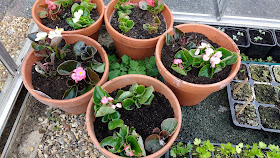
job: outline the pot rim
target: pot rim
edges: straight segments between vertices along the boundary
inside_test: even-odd
[[[111,16],[111,14],[109,18],[107,18],[108,14],[108,8],[113,5],[114,1],[115,0],[111,0],[106,7],[104,16],[104,20],[107,27],[108,27],[116,34],[122,38],[125,38],[123,39],[130,41],[128,40],[132,41],[130,40],[137,42],[144,42],[142,41],[148,42],[152,41],[157,40],[168,31],[168,27],[167,29],[163,34],[153,38],[145,39],[138,39],[129,37],[122,34],[115,30],[111,25],[109,20]],[[173,14],[171,13],[171,22],[172,26],[169,27],[172,27],[173,25],[174,23]],[[164,3],[164,10],[169,10],[170,12],[172,11],[170,11],[169,7]]]
[[[99,15],[99,17],[94,23],[87,27],[81,29],[69,31],[63,31],[62,34],[80,34],[86,30],[90,30],[94,28],[94,27],[100,23],[102,23],[105,11],[105,6],[103,0],[97,0],[101,2],[101,6],[99,7],[103,8],[100,14],[98,11]],[[54,30],[54,29],[47,27],[44,25],[42,23],[40,17],[38,20],[35,15],[36,14],[35,11],[35,7],[38,7],[38,3],[41,1],[37,0],[36,1],[33,5],[32,10],[32,17],[36,23],[38,25],[44,29],[49,31]]]
[[[207,27],[210,29],[218,31],[223,34],[226,35],[226,38],[235,44],[236,50],[238,50],[236,53],[238,54],[238,59],[236,63],[231,66],[238,64],[237,65],[236,69],[231,69],[231,71],[228,77],[225,79],[221,81],[211,84],[197,84],[188,82],[180,79],[175,76],[168,71],[163,64],[161,60],[162,46],[160,46],[163,41],[165,41],[165,35],[160,37],[159,41],[157,43],[156,48],[155,55],[157,66],[162,68],[162,70],[159,69],[160,73],[161,71],[164,72],[166,74],[167,78],[170,78],[170,80],[173,80],[175,84],[180,85],[180,86],[176,87],[180,89],[185,89],[184,87],[204,88],[213,88],[218,86],[219,87],[225,87],[227,84],[227,82],[230,82],[235,76],[239,70],[240,65],[241,63],[241,59],[240,52],[238,48],[234,41],[223,32],[215,28],[208,25],[192,23],[188,23],[190,24],[181,24],[173,27],[179,28],[187,26],[203,27]],[[167,33],[173,32],[173,28],[172,28],[168,30]]]
[[[176,117],[178,120],[178,124],[173,134],[169,139],[168,143],[162,148],[158,151],[150,155],[144,157],[146,158],[150,158],[159,157],[160,154],[164,155],[165,152],[161,154],[161,151],[167,151],[171,146],[176,139],[180,131],[180,130],[182,123],[182,115],[181,108],[179,102],[172,90],[163,83],[156,79],[149,76],[144,75],[132,74],[128,74],[130,75],[126,75],[120,76],[109,81],[102,85],[101,87],[108,86],[111,84],[114,84],[115,81],[123,80],[127,78],[143,78],[144,80],[148,80],[154,83],[154,84],[158,84],[166,90],[172,97],[177,99],[173,100],[175,101],[174,106],[172,106],[174,114],[175,114],[174,110],[178,111],[178,117]],[[89,134],[93,142],[101,152],[110,157],[115,158],[123,158],[120,156],[118,156],[101,147],[99,142],[96,137],[93,123],[95,119],[94,114],[92,116],[91,114],[93,106],[93,98],[91,98],[91,99],[88,106],[86,114],[86,124],[88,131]]]
[[[70,99],[62,100],[64,99],[52,99],[44,97],[33,91],[33,88],[30,87],[29,84],[25,83],[27,82],[25,78],[25,72],[24,74],[22,69],[22,76],[23,82],[26,88],[29,92],[30,93],[37,98],[41,98],[39,99],[44,100],[47,102],[51,102],[51,103],[55,102],[59,104],[60,103],[64,102],[65,103],[69,102],[69,103],[78,101],[78,100],[82,99],[87,95],[91,93],[93,93],[94,89],[93,87],[91,90],[84,94],[74,98]],[[61,36],[66,37],[80,37],[85,38],[93,44],[90,45],[95,47],[95,48],[100,46],[102,51],[104,55],[105,61],[101,61],[104,63],[105,63],[105,69],[103,74],[100,80],[96,85],[100,85],[100,83],[105,82],[109,73],[109,62],[108,57],[105,50],[104,49],[98,42],[94,40],[89,37],[83,35],[75,34],[64,34]],[[28,62],[26,60],[27,57],[31,56],[34,51],[33,48],[27,55],[22,65],[23,68],[26,64],[24,63]],[[59,105],[62,107],[66,107],[67,106]],[[102,56],[100,52],[100,56]],[[32,82],[31,85],[33,86]]]

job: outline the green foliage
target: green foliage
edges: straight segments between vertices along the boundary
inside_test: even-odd
[[[159,27],[161,23],[159,18],[157,17],[159,16],[155,16],[152,24],[146,23],[148,24],[143,24],[143,29],[149,32],[149,34],[153,34],[158,32],[158,27]]]
[[[260,29],[258,30],[259,34],[258,36],[254,37],[254,41],[257,42],[263,40],[263,37],[260,36],[265,35],[265,32],[262,30]]]
[[[148,4],[145,0],[139,2],[139,7],[143,10],[147,10],[154,14],[155,15],[159,14],[164,8],[164,4],[163,1],[159,0],[155,0],[154,5],[154,7],[153,7],[149,5]]]
[[[217,158],[220,157],[225,157],[227,158],[233,156],[235,153],[236,155],[236,149],[231,145],[232,144],[228,142],[227,144],[221,144],[221,145],[220,147],[216,149],[215,155]]]
[[[209,140],[205,141],[204,140],[202,144],[200,144],[201,142],[201,140],[196,138],[194,142],[195,147],[196,151],[192,153],[194,154],[192,155],[197,155],[201,158],[210,158],[211,156],[211,151],[214,151],[214,147],[210,142]]]
[[[178,143],[172,146],[170,152],[170,156],[173,158],[184,156],[192,150],[193,147],[194,146],[189,143],[188,142],[187,146],[181,142],[178,142]]]
[[[133,60],[129,57],[127,55],[123,55],[121,58],[121,63],[116,57],[116,55],[108,55],[109,63],[110,63],[109,68],[109,72],[108,79],[110,80],[116,77],[128,74],[139,74],[146,75],[154,77],[157,77],[158,75],[158,70],[157,70],[155,57],[153,56],[149,58],[145,58],[145,60]]]
[[[119,19],[118,17],[119,27],[122,31],[124,33],[128,32],[134,25],[134,22],[131,20],[130,19],[128,15],[131,13],[131,9],[132,9],[135,7],[131,4],[124,4],[130,1],[128,0],[118,0],[117,4],[115,5],[115,9],[119,10],[118,11],[117,14],[118,12]]]
[[[67,21],[68,24],[75,29],[79,29],[84,28],[89,26],[95,22],[90,16],[90,12],[92,9],[96,9],[96,4],[94,3],[90,3],[89,0],[82,0],[81,3],[82,4],[75,3],[72,5],[71,10],[72,14],[72,18],[68,18]],[[82,10],[82,14],[78,14],[78,12],[81,12]]]
[[[244,36],[244,34],[243,33],[238,31],[237,35],[233,35],[232,39],[236,41],[238,41],[240,37]]]
[[[56,20],[61,10],[61,4],[54,4],[56,5],[56,9],[52,10],[51,11],[48,7],[48,4],[45,4],[37,6],[43,10],[40,10],[38,13],[38,14],[41,19],[44,18],[49,18],[53,20]]]
[[[68,7],[72,5],[73,1],[74,0],[58,0],[53,2],[58,5],[60,4],[64,7]]]
[[[100,142],[101,147],[104,148],[104,147],[109,151],[113,153],[118,153],[123,156],[130,156],[126,154],[129,152],[133,153],[134,156],[146,156],[146,154],[144,150],[143,149],[144,146],[142,142],[143,142],[142,137],[138,134],[136,132],[134,127],[133,129],[133,127],[129,129],[129,127],[125,125],[121,125],[120,128],[119,132],[114,132],[113,136],[108,137],[104,139]]]
[[[275,62],[271,56],[266,57],[268,58],[267,59],[263,59],[259,58],[259,59],[254,58],[256,59],[250,58],[243,53],[241,53],[241,60],[243,61],[247,61],[262,62],[267,62],[276,63],[276,60]]]

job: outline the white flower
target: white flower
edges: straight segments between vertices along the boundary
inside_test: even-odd
[[[39,41],[45,39],[47,37],[47,33],[45,32],[40,32],[36,34],[36,38],[35,41]]]
[[[62,37],[61,32],[64,30],[61,28],[56,28],[56,30],[54,31],[50,31],[48,35],[49,38],[52,39],[55,37]]]
[[[199,55],[200,51],[200,49],[197,49],[195,53],[195,56]]]
[[[214,55],[215,57],[220,58],[222,57],[222,52],[221,51],[217,51]]]
[[[214,68],[217,63],[218,65],[221,61],[221,59],[213,56],[210,58],[211,67]]]
[[[207,61],[211,58],[205,54],[202,56],[204,61]]]
[[[205,52],[207,56],[209,56],[214,53],[214,50],[212,48],[209,48],[205,49]]]
[[[201,45],[197,48],[199,49],[210,48],[211,47],[210,44],[209,44],[205,42],[201,42]]]
[[[83,14],[83,10],[81,9],[76,12],[74,14],[73,22],[76,23],[78,22],[80,18]]]

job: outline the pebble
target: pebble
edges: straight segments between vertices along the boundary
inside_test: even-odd
[[[29,150],[31,152],[35,151],[34,150],[34,147],[30,147]]]

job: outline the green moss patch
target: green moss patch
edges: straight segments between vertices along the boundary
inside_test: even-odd
[[[278,96],[273,86],[269,85],[261,84],[255,84],[254,87],[256,98],[256,99],[259,103],[270,104],[274,105],[279,101]]]
[[[269,68],[268,66],[252,65],[250,67],[251,75],[252,79],[256,81],[263,82],[271,82],[272,80],[271,74],[270,73]]]
[[[276,129],[280,130],[280,114],[279,109],[271,107],[267,107],[261,106],[260,105],[259,110],[260,115],[261,123],[263,126],[263,127],[272,129]]]
[[[248,73],[247,70],[246,65],[242,64],[240,67],[240,68],[237,74],[234,78],[236,80],[243,80],[248,77]]]
[[[280,66],[274,66],[272,70],[273,70],[274,76],[276,81],[280,83]]]
[[[237,92],[236,94],[232,95],[233,99],[241,101],[247,101],[250,97],[252,95],[252,91],[251,87],[249,83],[245,83]],[[232,82],[231,85],[231,92],[232,92],[242,83],[236,82]]]
[[[252,126],[257,126],[259,125],[258,120],[258,118],[256,112],[256,106],[254,105],[248,104],[250,105],[247,105],[245,109],[236,117],[237,122],[240,124]],[[242,104],[236,104],[234,105],[235,109],[235,113],[236,112],[244,105]]]

